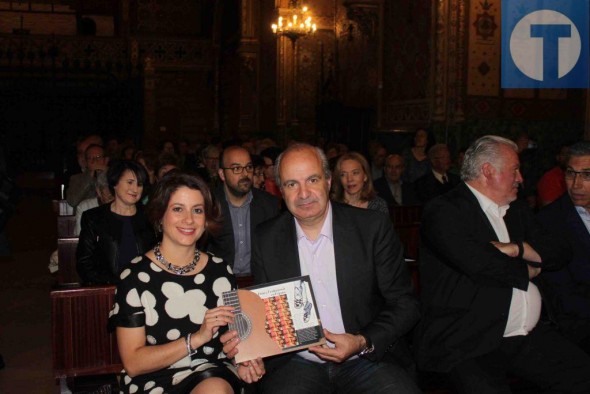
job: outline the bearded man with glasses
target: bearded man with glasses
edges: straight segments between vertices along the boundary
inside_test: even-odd
[[[219,202],[223,216],[222,230],[211,239],[208,249],[213,254],[222,258],[231,266],[236,276],[245,276],[250,275],[250,260],[252,239],[255,227],[260,223],[275,216],[279,213],[280,203],[279,199],[264,191],[252,187],[253,183],[253,165],[249,152],[244,148],[237,146],[231,146],[224,149],[220,156],[218,174],[222,184],[214,190],[215,197]]]
[[[574,255],[567,266],[556,272],[545,272],[541,275],[550,286],[552,298],[553,314],[561,332],[585,351],[590,354],[590,142],[585,141],[574,144],[570,147],[565,172],[565,180],[567,193],[540,211],[537,217],[550,233],[555,237],[568,240]]]

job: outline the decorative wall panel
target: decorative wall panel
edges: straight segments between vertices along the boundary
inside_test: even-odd
[[[500,68],[501,36],[500,21],[501,15],[500,0],[484,0],[482,1],[471,1],[470,5],[468,26],[469,34],[468,62],[467,85],[467,94],[471,95],[496,96],[500,93]]]
[[[383,2],[383,21],[382,70],[381,110],[380,129],[390,129],[412,125],[423,125],[428,123],[431,117],[432,97],[432,58],[433,54],[432,45],[432,5],[430,1],[395,0]],[[444,75],[442,69],[440,75]]]
[[[377,107],[377,98],[379,55],[380,46],[379,23],[381,16],[381,6],[379,1],[344,1],[345,8],[340,8],[336,16],[336,28],[339,62],[339,75],[340,79],[339,90],[343,105],[351,107]]]
[[[133,18],[132,23],[133,28],[132,32],[137,34],[144,35],[172,36],[176,37],[187,36],[208,36],[211,34],[210,27],[210,22],[213,18],[213,6],[211,1],[203,0],[138,0],[135,2],[131,2]]]

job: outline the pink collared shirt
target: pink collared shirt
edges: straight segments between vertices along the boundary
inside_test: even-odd
[[[305,234],[299,223],[295,220],[301,274],[310,276],[320,318],[323,327],[333,333],[340,334],[345,333],[344,325],[341,312],[336,275],[336,269],[331,205],[329,205],[327,215],[317,240],[310,240]],[[325,362],[314,354],[307,351],[302,351],[297,355],[314,362]],[[332,343],[328,342],[328,346],[335,347]]]

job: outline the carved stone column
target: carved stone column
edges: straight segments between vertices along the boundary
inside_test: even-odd
[[[149,57],[144,58],[144,146],[156,146],[159,139],[156,124],[157,117],[156,114],[157,109],[155,93],[156,79],[155,70],[152,59]]]
[[[339,44],[340,67],[342,75],[342,99],[344,104],[355,107],[377,107],[378,93],[382,78],[381,66],[382,48],[382,0],[346,0],[342,2],[346,10],[346,19],[338,21],[340,25]]]
[[[259,130],[259,92],[258,88],[259,84],[259,55],[260,49],[258,25],[260,21],[260,0],[242,0],[241,5],[241,40],[239,52],[240,58],[239,73],[239,128],[240,134],[249,134]]]
[[[466,17],[465,10],[466,0],[435,0],[434,41],[435,45],[434,64],[434,76],[433,120],[438,122],[457,123],[464,121],[465,70],[466,59],[465,46],[465,23]]]

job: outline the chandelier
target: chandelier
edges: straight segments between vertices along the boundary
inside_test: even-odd
[[[317,29],[316,24],[312,23],[312,18],[309,14],[309,8],[306,6],[300,6],[298,0],[289,0],[289,7],[282,15],[278,17],[277,23],[271,25],[274,34],[278,36],[286,36],[294,43],[299,38],[314,33]]]

